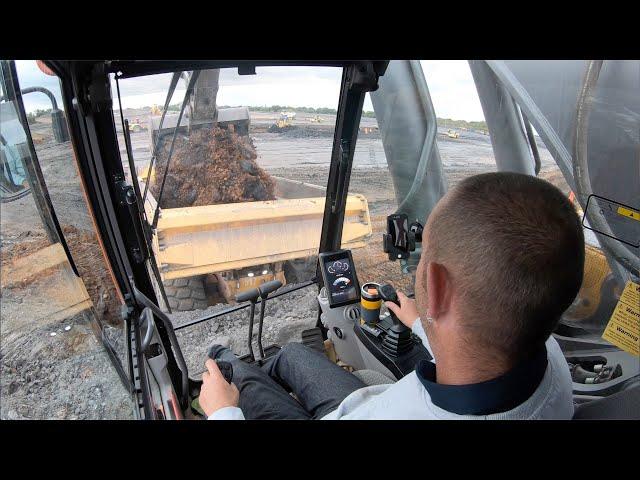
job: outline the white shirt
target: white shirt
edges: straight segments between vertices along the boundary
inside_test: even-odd
[[[525,401],[511,410],[495,414],[479,416],[475,415],[460,415],[444,410],[433,403],[429,394],[418,378],[415,371],[392,384],[368,386],[355,391],[345,398],[337,409],[324,416],[321,420],[352,419],[375,419],[418,420],[441,419],[571,419],[574,411],[572,391],[572,380],[567,362],[556,340],[551,336],[546,343],[548,363],[543,378],[534,393]],[[211,414],[209,420],[241,420],[245,417],[238,407],[225,407]],[[425,347],[432,353],[420,319],[413,324],[413,332],[420,337]]]

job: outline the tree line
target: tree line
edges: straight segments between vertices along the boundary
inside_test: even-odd
[[[249,106],[249,111],[260,112],[271,112],[292,111],[313,114],[326,114],[333,115],[337,114],[337,110],[332,108],[322,107],[317,108],[311,107],[296,107],[280,105],[274,105],[268,106]],[[463,129],[489,131],[485,121],[476,121],[456,120],[445,118],[437,118],[437,125],[444,128],[454,128]],[[362,111],[362,117],[369,118],[375,118],[375,113],[372,111]],[[170,111],[180,111],[181,103],[168,106]],[[220,108],[230,108],[230,106],[220,106]]]

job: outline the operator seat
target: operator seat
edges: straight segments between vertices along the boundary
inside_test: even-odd
[[[574,414],[573,419],[578,420],[640,420],[640,383],[632,387],[601,399],[585,403],[577,406]]]

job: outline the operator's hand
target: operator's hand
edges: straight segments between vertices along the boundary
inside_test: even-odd
[[[385,306],[396,315],[403,324],[409,328],[411,328],[419,316],[416,306],[415,300],[407,297],[406,295],[399,291],[397,291],[397,296],[400,303],[400,308],[394,302],[385,302]]]
[[[203,383],[200,392],[199,403],[208,418],[213,413],[218,410],[225,407],[234,407],[238,406],[239,398],[239,392],[237,388],[233,383],[228,384],[214,360],[208,359],[205,364],[208,371],[203,373]]]

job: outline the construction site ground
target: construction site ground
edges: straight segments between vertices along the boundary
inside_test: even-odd
[[[123,362],[123,338],[119,320],[120,303],[101,255],[80,186],[69,143],[58,145],[52,139],[50,125],[44,116],[32,127],[39,140],[36,149],[55,209],[93,306],[88,310],[68,318],[56,319],[47,314],[46,297],[59,276],[74,275],[68,265],[52,271],[44,270],[27,282],[18,282],[2,288],[0,335],[0,419],[41,419],[45,418],[116,419],[132,418],[133,406],[102,345],[93,335],[92,318],[97,318],[104,324]],[[257,152],[257,164],[269,174],[323,186],[327,181],[335,116],[321,115],[322,123],[310,122],[312,115],[299,113],[294,123],[295,128],[277,133],[268,133],[278,114],[253,113],[250,134]],[[388,260],[381,247],[386,216],[395,210],[396,204],[392,183],[388,173],[380,135],[375,129],[369,133],[360,132],[350,182],[350,192],[363,194],[368,200],[373,230],[366,246],[353,252],[360,281],[390,281],[403,290],[412,290],[410,275],[400,275],[400,264]],[[0,206],[2,277],[20,258],[27,258],[49,244],[31,196]],[[213,343],[227,344],[238,354],[247,353],[248,308],[177,331],[192,377],[202,371],[206,348]],[[263,345],[299,341],[301,330],[315,326],[317,318],[317,287],[312,286],[267,301],[263,337]],[[489,137],[475,132],[461,132],[459,140],[438,135],[438,143],[449,187],[470,175],[496,170]],[[135,166],[142,166],[150,160],[149,131],[131,133]],[[568,188],[546,149],[539,143],[542,159],[542,175],[568,194]],[[230,307],[220,303],[204,310],[173,313],[175,326]],[[143,126],[147,125],[148,109],[124,110],[125,118],[140,118]],[[375,119],[363,118],[362,126],[376,127]]]
[[[53,243],[47,236],[31,194],[13,202],[0,204],[0,278],[2,285],[0,300],[0,419],[127,419],[133,416],[132,404],[102,344],[94,334],[94,319],[100,319],[116,345],[123,346],[119,326],[120,303],[103,258],[80,186],[70,143],[57,144],[52,137],[50,118],[44,114],[30,127],[42,170],[60,224],[89,298],[89,308],[77,304],[73,298],[78,290],[60,288],[77,277],[66,260],[50,268],[42,269],[38,261]],[[15,268],[22,262],[34,270],[25,272]],[[20,278],[12,279],[18,272]]]

